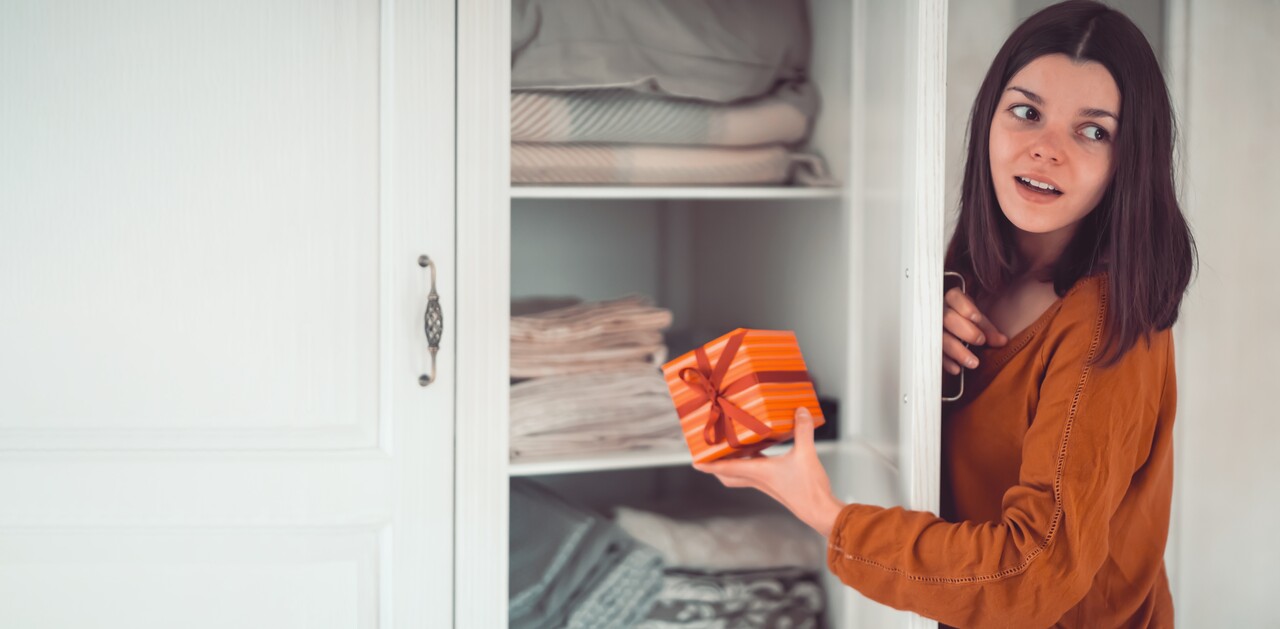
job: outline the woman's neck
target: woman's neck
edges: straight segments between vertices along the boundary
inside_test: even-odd
[[[1018,279],[1035,279],[1048,282],[1051,276],[1050,271],[1066,249],[1077,228],[1075,223],[1054,231],[1045,233],[1035,233],[1018,230],[1016,234],[1016,242],[1020,254],[1026,262],[1026,269]]]

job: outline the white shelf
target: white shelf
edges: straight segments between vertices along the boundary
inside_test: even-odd
[[[839,198],[843,193],[842,187],[749,186],[603,186],[557,185],[546,186],[512,185],[509,190],[512,199],[734,199],[739,200],[816,199]]]
[[[573,458],[560,457],[540,459],[527,458],[511,462],[509,466],[509,475],[513,477],[573,473],[593,472],[611,470],[678,466],[691,464],[690,453],[685,449],[666,451],[642,451],[613,453],[587,457]],[[814,444],[819,454],[828,454],[836,452],[840,447],[840,443],[835,441],[825,441]],[[765,450],[768,455],[782,454],[790,450],[792,444],[784,443]]]

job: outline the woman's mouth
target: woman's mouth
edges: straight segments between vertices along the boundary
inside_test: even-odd
[[[1046,203],[1055,200],[1064,194],[1049,184],[1015,175],[1014,179],[1020,195],[1024,198],[1030,201],[1040,203]]]

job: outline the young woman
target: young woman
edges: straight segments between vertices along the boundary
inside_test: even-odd
[[[1173,608],[1162,558],[1169,524],[1172,478],[1172,438],[1176,393],[1171,329],[1194,265],[1194,245],[1175,197],[1172,169],[1173,120],[1166,86],[1153,51],[1137,27],[1126,16],[1099,3],[1073,0],[1048,7],[1019,26],[996,55],[974,103],[958,225],[946,255],[946,266],[966,278],[968,297],[954,289],[945,294],[943,361],[950,378],[969,368],[963,398],[944,406],[942,437],[942,496],[940,514],[837,501],[813,446],[811,417],[799,411],[793,451],[781,456],[724,461],[697,466],[729,486],[759,488],[829,538],[828,566],[841,580],[875,600],[959,627],[1172,627]]]

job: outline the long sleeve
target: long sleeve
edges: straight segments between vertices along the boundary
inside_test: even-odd
[[[1060,312],[1036,358],[1044,362],[1044,375],[1022,443],[1018,482],[1003,494],[999,521],[950,523],[929,512],[851,503],[841,511],[829,536],[828,567],[844,582],[875,601],[961,627],[1045,627],[1055,623],[1090,591],[1094,578],[1108,557],[1112,520],[1136,473],[1148,457],[1162,403],[1169,406],[1172,352],[1171,330],[1151,333],[1150,344],[1141,340],[1114,365],[1104,368],[1087,362],[1102,347],[1105,297],[1100,302],[1068,305]]]

